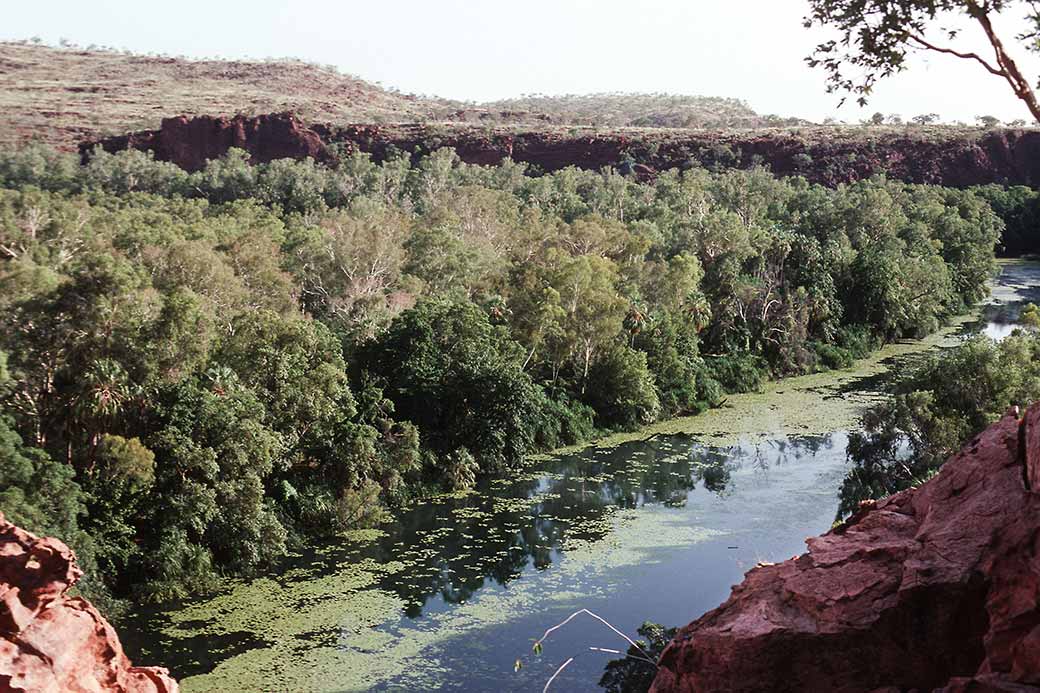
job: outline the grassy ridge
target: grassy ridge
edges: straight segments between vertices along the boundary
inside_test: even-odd
[[[758,127],[778,123],[777,119],[762,118],[740,100],[709,97],[650,94],[603,94],[587,96],[534,96],[483,104],[401,93],[337,71],[333,68],[288,59],[256,61],[194,60],[164,56],[146,56],[108,50],[51,47],[23,42],[0,42],[0,145],[36,139],[69,151],[84,139],[158,127],[161,117],[180,114],[252,114],[292,111],[308,122],[351,123],[433,122],[508,123],[542,126],[550,124],[675,127]]]

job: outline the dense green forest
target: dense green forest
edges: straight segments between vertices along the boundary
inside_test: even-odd
[[[373,524],[396,504],[430,493],[470,488],[479,475],[514,470],[528,453],[577,442],[604,430],[631,428],[718,405],[727,392],[755,389],[764,379],[847,365],[883,341],[926,334],[983,296],[1004,222],[990,207],[1003,199],[1007,220],[1036,202],[1033,195],[1000,189],[964,191],[875,179],[831,190],[759,170],[666,172],[649,184],[616,173],[571,169],[536,177],[508,160],[495,168],[461,164],[449,149],[414,162],[403,156],[378,165],[357,154],[327,168],[306,159],[253,166],[236,150],[193,175],[137,152],[97,153],[86,166],[71,156],[35,147],[0,153],[0,508],[22,526],[69,540],[94,578],[85,589],[148,600],[176,598],[207,588],[220,573],[248,574],[268,566],[305,538]]]

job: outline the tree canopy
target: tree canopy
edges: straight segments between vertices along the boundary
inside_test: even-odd
[[[1003,225],[988,199],[1016,224],[1016,244],[1033,243],[1027,224],[1035,198],[1018,191],[941,189],[878,178],[830,189],[765,171],[669,171],[646,183],[612,169],[529,175],[522,165],[467,166],[449,149],[416,160],[352,155],[330,165],[285,160],[254,166],[237,150],[190,174],[138,152],[98,153],[87,163],[32,147],[0,154],[0,438],[0,508],[33,529],[68,538],[100,578],[93,587],[150,601],[181,597],[207,588],[218,575],[262,572],[303,539],[376,524],[396,505],[431,493],[469,489],[484,475],[510,473],[527,454],[717,405],[727,391],[755,389],[765,379],[847,365],[884,340],[923,335],[982,296]]]

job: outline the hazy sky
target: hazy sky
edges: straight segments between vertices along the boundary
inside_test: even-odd
[[[1004,83],[972,64],[947,56],[918,57],[909,71],[881,84],[866,110],[850,104],[838,112],[838,97],[826,94],[823,73],[805,66],[803,59],[822,36],[801,27],[807,1],[803,0],[371,0],[163,0],[1,0],[0,39],[39,37],[55,45],[62,37],[83,46],[94,44],[172,55],[237,58],[293,57],[336,66],[345,72],[406,91],[469,100],[486,100],[528,93],[558,94],[609,91],[667,92],[744,98],[756,111],[819,120],[832,115],[855,122],[877,111],[905,116],[938,111],[945,119],[972,121],[976,115],[989,114],[1008,120],[1028,117]],[[1020,64],[1034,75],[1040,74],[1040,60],[1015,45]],[[1013,35],[1016,21],[1006,28]]]

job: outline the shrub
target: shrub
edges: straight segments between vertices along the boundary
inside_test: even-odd
[[[584,399],[597,413],[597,422],[605,426],[632,429],[655,422],[660,412],[660,404],[655,387],[654,377],[648,368],[645,354],[621,345],[611,350],[593,364],[590,371]]]
[[[759,389],[767,375],[767,370],[759,357],[746,352],[737,352],[730,355],[715,356],[706,360],[710,375],[726,392],[749,392]]]

